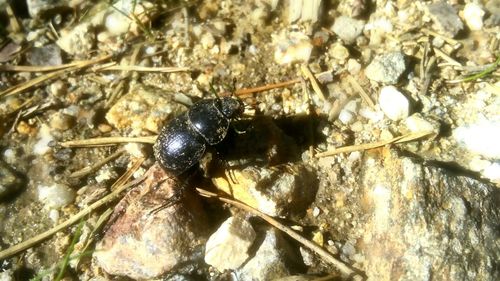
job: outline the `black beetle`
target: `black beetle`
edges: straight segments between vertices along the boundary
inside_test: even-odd
[[[244,106],[240,99],[229,97],[221,97],[223,98],[207,99],[194,103],[187,112],[173,119],[163,127],[158,137],[154,146],[154,153],[157,160],[165,170],[175,176],[180,175],[198,162],[204,155],[207,145],[214,145],[220,143],[225,137],[228,131],[231,120],[243,114]]]

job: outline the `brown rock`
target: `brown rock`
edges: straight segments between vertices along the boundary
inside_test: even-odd
[[[99,266],[110,274],[130,277],[136,279],[146,279],[156,277],[168,272],[174,268],[193,259],[200,245],[203,245],[206,239],[206,218],[197,196],[189,190],[184,190],[180,198],[168,201],[178,190],[180,184],[177,179],[169,177],[156,163],[147,172],[146,179],[140,184],[132,189],[117,206],[114,213],[110,219],[110,224],[103,238],[96,247],[95,257]]]

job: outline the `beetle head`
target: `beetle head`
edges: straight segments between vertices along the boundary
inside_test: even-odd
[[[244,109],[244,105],[242,101],[240,99],[229,97],[223,97],[219,99],[220,105],[220,109],[222,113],[226,118],[231,119],[235,118],[239,116],[243,113]]]

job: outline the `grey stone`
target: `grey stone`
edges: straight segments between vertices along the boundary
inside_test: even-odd
[[[390,52],[378,56],[369,64],[365,70],[365,73],[368,78],[375,81],[387,84],[393,84],[397,83],[400,77],[406,69],[406,65],[405,58],[404,54],[400,52]]]
[[[356,39],[363,31],[365,23],[363,20],[359,20],[355,19],[345,16],[341,16],[336,18],[333,26],[332,27],[332,31],[343,40],[346,44],[350,44],[354,43]]]
[[[32,48],[27,54],[27,60],[29,64],[36,66],[57,65],[61,65],[62,63],[61,50],[58,46],[54,44],[50,44],[39,48]]]
[[[427,8],[429,14],[439,32],[449,36],[453,37],[458,34],[459,31],[463,29],[463,24],[455,9],[449,4],[443,1],[439,1],[428,5]]]

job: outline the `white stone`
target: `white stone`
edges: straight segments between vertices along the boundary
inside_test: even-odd
[[[498,121],[485,121],[475,124],[459,127],[453,130],[453,137],[469,151],[483,156],[489,158],[500,159],[500,120]]]
[[[379,98],[379,103],[380,107],[387,117],[393,121],[397,121],[408,117],[409,111],[409,101],[396,87],[392,86],[386,86],[382,88]]]
[[[424,119],[419,115],[421,114],[413,114],[413,115],[406,118],[405,123],[406,127],[412,132],[433,132],[438,133],[439,131],[439,124],[432,123]]]
[[[33,152],[34,154],[43,155],[47,153],[52,149],[48,146],[50,142],[54,140],[54,139],[50,132],[50,128],[46,125],[42,124],[38,133],[37,137],[38,139],[37,143],[33,146]]]
[[[463,13],[464,18],[467,25],[471,30],[481,30],[483,26],[483,18],[485,14],[485,12],[479,4],[475,3],[467,3],[464,8]]]
[[[256,234],[250,223],[243,219],[238,217],[229,217],[218,229],[215,233],[211,235],[206,244],[205,255],[205,262],[210,265],[214,266],[219,271],[238,269],[249,257],[248,250],[254,241],[256,236]]]
[[[105,26],[108,32],[113,35],[120,35],[125,33],[129,31],[130,26],[131,22],[129,18],[128,18],[124,15],[120,13],[116,12],[117,13],[112,13],[108,15],[105,19]]]
[[[500,164],[498,163],[492,163],[491,165],[487,167],[482,171],[482,175],[486,178],[487,178],[494,182],[499,183],[500,183]]]
[[[38,199],[44,203],[47,208],[54,209],[59,208],[69,204],[75,199],[75,192],[67,186],[62,184],[55,183],[55,184],[48,186],[42,185],[38,186]]]

